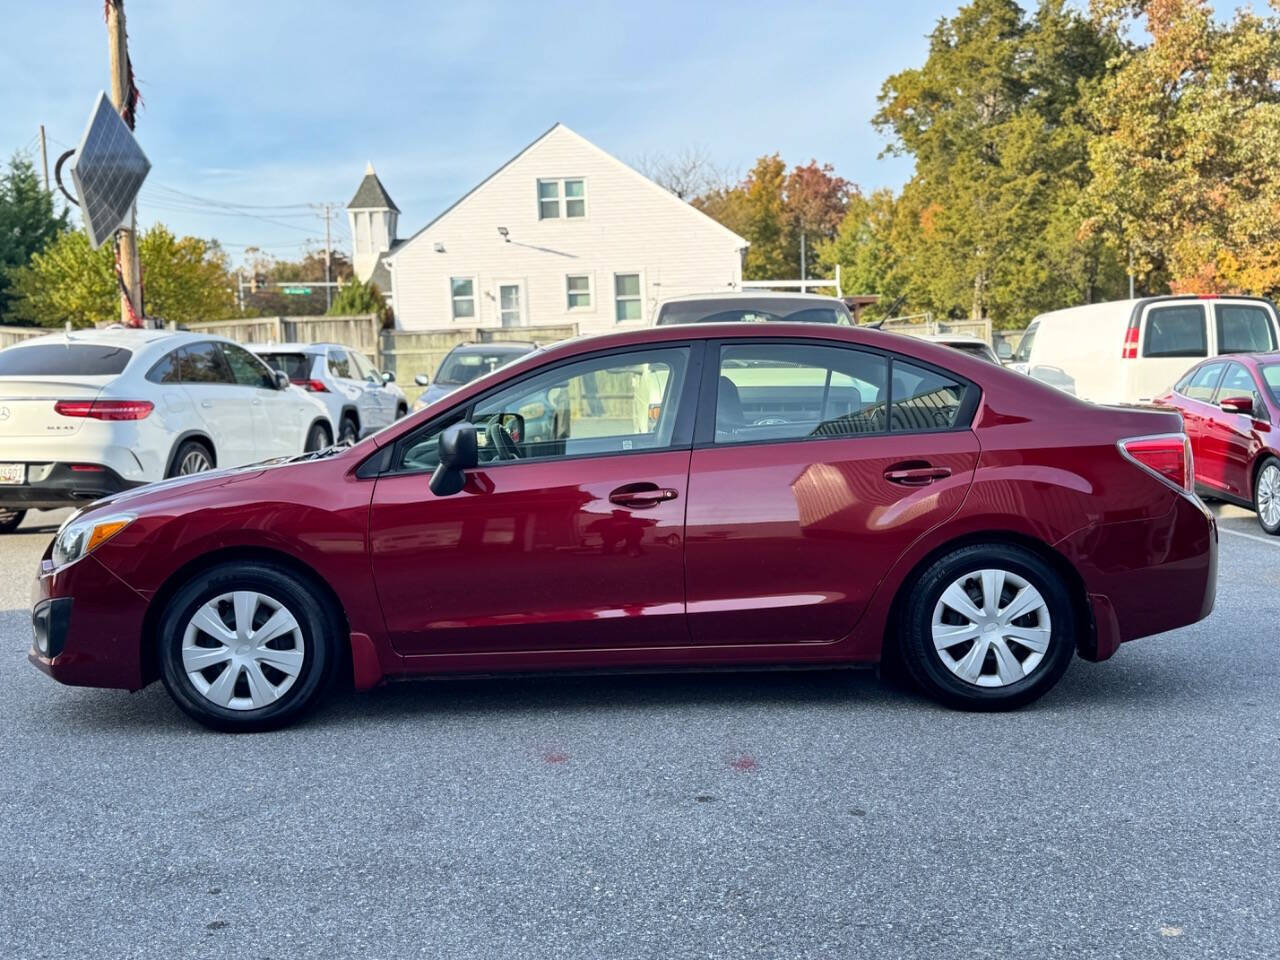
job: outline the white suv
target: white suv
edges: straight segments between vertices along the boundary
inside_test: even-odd
[[[27,509],[48,509],[81,504],[143,483],[224,466],[236,466],[322,448],[333,442],[325,408],[276,374],[245,349],[226,339],[194,333],[129,330],[94,330],[38,337],[0,351],[0,533],[16,528]]]
[[[250,349],[273,368],[286,374],[292,383],[306,390],[325,405],[339,443],[352,442],[360,437],[383,428],[409,412],[407,397],[394,382],[394,374],[387,372],[380,373],[362,352],[337,344],[288,344],[251,345]]]

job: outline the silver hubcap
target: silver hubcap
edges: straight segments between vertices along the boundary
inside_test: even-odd
[[[965,574],[945,589],[935,607],[932,620],[932,638],[941,662],[955,675],[968,683],[984,687],[1000,687],[1014,683],[1031,674],[1042,661],[1050,643],[1051,623],[1048,607],[1040,592],[1026,580],[1012,572],[996,569],[985,569]]]
[[[1264,468],[1259,476],[1257,494],[1257,507],[1258,513],[1267,527],[1273,528],[1280,524],[1280,469],[1273,465],[1269,465]]]
[[[273,598],[253,591],[236,591],[211,598],[194,613],[185,630],[182,648],[183,665],[189,679],[198,692],[216,705],[236,710],[249,710],[266,706],[278,700],[294,683],[302,668],[305,656],[304,643],[298,622],[290,611]]]
[[[184,456],[179,466],[179,475],[186,475],[208,471],[211,465],[206,454],[202,451],[197,449],[189,452]]]

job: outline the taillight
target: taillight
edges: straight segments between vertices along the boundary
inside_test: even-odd
[[[290,383],[302,387],[309,392],[328,392],[326,386],[323,381],[312,379],[293,379]]]
[[[136,400],[60,400],[55,402],[54,407],[55,412],[63,416],[70,417],[89,418],[107,421],[131,421],[145,419],[155,407],[150,401]]]
[[[1122,359],[1136,359],[1138,355],[1139,333],[1139,322],[1135,319],[1131,319],[1130,323],[1126,330],[1122,351]]]
[[[1118,446],[1123,454],[1139,466],[1183,491],[1190,493],[1194,491],[1195,482],[1191,448],[1188,438],[1183,434],[1162,435],[1132,438],[1119,441]]]

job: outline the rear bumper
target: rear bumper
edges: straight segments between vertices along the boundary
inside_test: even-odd
[[[1176,496],[1169,512],[1158,520],[1137,520],[1091,526],[1066,538],[1056,546],[1074,564],[1085,584],[1093,625],[1080,645],[1080,655],[1089,660],[1106,660],[1115,653],[1121,643],[1183,627],[1202,620],[1212,612],[1216,591],[1218,535],[1215,519],[1197,497]]]
[[[27,659],[39,669],[63,684],[136,690],[145,685],[141,637],[147,602],[91,555],[53,574],[38,576],[33,587],[33,643]]]
[[[75,467],[96,467],[97,469],[74,469],[71,463],[28,463],[26,467],[27,483],[13,485],[0,485],[0,509],[53,509],[68,506],[80,506],[142,484],[138,481],[127,480],[110,467],[97,464],[75,463]]]

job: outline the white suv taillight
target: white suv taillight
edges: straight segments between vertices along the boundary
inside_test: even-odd
[[[57,400],[54,405],[55,412],[63,417],[89,418],[107,421],[126,421],[146,419],[155,407],[150,401],[140,400]]]
[[[1190,444],[1185,434],[1166,434],[1131,438],[1119,441],[1118,446],[1123,455],[1142,468],[1183,491],[1193,494],[1195,487],[1194,469]]]

